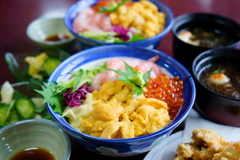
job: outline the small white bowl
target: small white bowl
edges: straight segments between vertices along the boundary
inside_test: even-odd
[[[27,148],[43,148],[49,151],[54,156],[56,160],[69,160],[71,152],[70,140],[67,134],[54,122],[49,120],[43,119],[33,119],[29,120],[25,120],[14,123],[0,129],[0,147],[1,145],[0,154],[1,159],[7,160],[11,158],[15,154],[20,151]]]
[[[27,33],[27,35],[30,39],[41,47],[45,49],[54,49],[58,48],[65,49],[70,47],[75,42],[75,38],[74,37],[66,27],[64,23],[64,18],[59,18],[61,17],[55,18],[50,18],[44,17],[35,20],[29,24],[26,31]],[[67,39],[55,41],[46,41],[46,39],[52,36],[59,35],[59,34],[64,35],[70,37]]]

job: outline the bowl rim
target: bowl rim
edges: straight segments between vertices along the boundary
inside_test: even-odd
[[[70,140],[67,133],[63,130],[59,126],[56,122],[50,120],[44,119],[27,119],[29,120],[24,120],[13,123],[6,126],[0,129],[0,134],[7,131],[8,130],[14,128],[18,126],[22,126],[30,124],[34,124],[39,125],[39,124],[47,126],[55,129],[63,135],[64,139],[63,139],[66,143],[66,150],[70,150],[66,152],[65,160],[66,158],[66,160],[70,158],[71,152],[71,145]]]
[[[41,43],[45,45],[56,45],[60,44],[59,45],[71,42],[75,40],[75,39],[74,35],[70,32],[69,32],[70,38],[58,41],[47,41],[38,39],[34,36],[31,33],[30,35],[31,30],[34,26],[36,24],[39,22],[50,21],[48,22],[59,21],[63,21],[63,26],[66,27],[64,23],[64,17],[40,17],[36,19],[35,19],[29,23],[26,29],[27,36],[33,41],[37,43]],[[65,29],[69,31],[68,29],[67,28]]]
[[[10,83],[12,87],[15,87],[23,85],[29,85],[30,84],[31,86],[32,83],[28,81],[20,81],[22,82]],[[0,85],[0,89],[2,86],[3,85]]]
[[[100,141],[104,140],[104,142],[114,143],[117,142],[127,142],[125,141],[132,142],[138,140],[145,140],[156,136],[160,133],[161,134],[165,134],[177,127],[186,117],[191,109],[194,103],[196,95],[196,91],[195,84],[191,75],[187,69],[185,67],[172,57],[158,50],[153,49],[149,49],[141,47],[130,46],[124,45],[106,45],[102,46],[99,46],[95,47],[85,50],[79,52],[73,55],[64,61],[63,63],[67,64],[70,60],[71,61],[75,59],[80,55],[81,55],[90,51],[96,51],[101,48],[112,48],[110,49],[117,48],[122,48],[120,47],[127,48],[131,48],[149,51],[154,53],[158,53],[160,56],[162,55],[166,57],[169,60],[175,63],[179,67],[183,70],[183,72],[187,74],[187,81],[189,81],[191,89],[192,89],[192,96],[189,102],[189,106],[185,109],[183,114],[176,119],[177,115],[174,119],[177,123],[171,123],[162,129],[153,133],[146,135],[144,135],[139,137],[120,139],[113,139],[101,138],[88,135],[78,131],[69,124],[65,119],[61,117],[61,115],[53,111],[52,106],[48,103],[46,103],[47,108],[52,117],[59,123],[60,123],[60,127],[61,127],[65,130],[71,135],[75,136],[76,135],[80,135],[83,137],[96,141]],[[60,69],[61,65],[59,65],[50,77],[48,83],[52,81],[53,79],[54,74]],[[63,126],[62,125],[62,124],[67,124]]]
[[[148,0],[151,1],[154,3],[157,3],[164,7],[167,11],[169,14],[170,22],[168,26],[161,32],[157,35],[153,37],[138,41],[132,42],[119,43],[119,44],[126,44],[126,45],[133,44],[133,45],[136,44],[141,43],[147,41],[154,41],[156,39],[160,38],[168,33],[171,29],[174,23],[174,15],[172,11],[169,6],[168,6],[164,3],[160,1],[156,0]],[[104,44],[118,44],[118,43],[115,43],[101,41],[88,38],[85,37],[78,34],[74,31],[72,27],[72,22],[70,25],[68,22],[68,18],[70,18],[73,12],[78,8],[78,4],[83,2],[81,1],[85,1],[84,0],[74,3],[72,6],[70,6],[66,13],[64,20],[64,22],[68,30],[75,36],[85,40],[86,41],[87,41]],[[95,4],[96,2],[92,3]]]
[[[232,24],[233,24],[238,27],[239,31],[238,33],[239,37],[240,37],[240,24],[238,23],[234,20],[229,17],[219,14],[214,13],[198,12],[191,12],[193,13],[188,13],[182,14],[178,16],[174,19],[174,24],[172,25],[171,32],[173,33],[174,37],[185,44],[189,45],[189,46],[201,48],[206,50],[207,49],[215,49],[211,47],[196,46],[189,43],[185,42],[178,38],[177,29],[177,28],[181,26],[185,23],[189,23],[192,21],[187,21],[185,20],[184,23],[182,23],[178,22],[183,19],[187,19],[188,18],[192,16],[199,16],[199,19],[202,16],[209,16],[217,18],[223,20],[221,21],[226,21],[226,20]],[[240,38],[239,39],[239,40],[230,45],[219,47],[216,48],[230,47],[233,47],[239,44],[240,44]],[[179,26],[178,23],[180,23],[181,24]],[[195,21],[199,21],[197,20],[192,20]],[[216,23],[221,23],[219,22],[218,22]],[[175,26],[178,25],[178,27]]]
[[[210,58],[214,56],[210,56],[202,58],[199,62],[199,58],[204,56],[204,55],[212,53],[212,52],[220,50],[221,51],[227,51],[225,52],[234,51],[238,51],[240,55],[240,51],[239,49],[223,47],[224,48],[216,48],[208,50],[205,51],[199,54],[194,60],[192,64],[192,69],[193,75],[194,77],[197,81],[203,88],[207,90],[211,93],[219,96],[220,97],[227,99],[236,101],[240,101],[240,99],[238,99],[230,97],[224,95],[214,91],[204,85],[199,79],[196,72],[196,69],[200,62],[207,59],[213,59],[215,58]],[[215,55],[214,57],[216,57]]]

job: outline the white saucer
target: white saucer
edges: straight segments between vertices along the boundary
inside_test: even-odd
[[[145,157],[144,160],[174,160],[174,157],[176,153],[176,150],[178,146],[178,144],[182,143],[183,133],[183,131],[180,131],[171,135],[164,141],[151,150]]]

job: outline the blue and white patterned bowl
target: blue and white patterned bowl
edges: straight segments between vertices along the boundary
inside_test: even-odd
[[[54,122],[49,120],[41,119],[33,119],[29,120],[25,120],[14,123],[0,129],[0,160],[7,160],[9,159],[18,152],[25,149],[34,148],[43,148],[47,150],[54,156],[56,160],[69,160],[71,153],[71,147],[70,140],[66,132],[65,132]]]
[[[76,40],[80,46],[81,50],[97,46],[104,45],[115,45],[119,43],[109,43],[102,41],[95,40],[83,37],[74,31],[73,28],[72,24],[78,12],[83,9],[93,5],[100,0],[81,0],[72,5],[68,10],[66,14],[64,19],[66,27],[68,28],[70,32],[74,35]],[[157,47],[162,39],[171,29],[173,25],[174,20],[174,16],[173,13],[169,7],[160,1],[158,0],[148,0],[153,3],[158,7],[159,11],[163,12],[166,15],[165,28],[162,32],[157,35],[157,36],[143,40],[135,42],[132,42],[124,43],[124,45],[128,45],[140,47],[151,48],[157,48]],[[132,0],[135,1],[139,1],[137,0]]]
[[[84,134],[76,130],[68,124],[68,122],[57,113],[54,112],[50,104],[47,103],[47,107],[51,115],[54,119],[60,126],[83,146],[88,149],[96,153],[104,155],[119,157],[136,155],[142,153],[147,152],[155,146],[163,141],[186,117],[192,107],[194,103],[196,91],[194,82],[189,72],[178,62],[171,57],[166,54],[156,50],[150,49],[139,48],[131,46],[121,45],[106,45],[96,47],[79,52],[73,55],[61,63],[55,70],[50,77],[48,81],[56,81],[65,77],[68,72],[78,69],[82,66],[98,60],[101,60],[106,58],[119,57],[137,58],[145,60],[150,58],[156,55],[160,55],[160,59],[157,64],[168,71],[174,76],[179,76],[184,82],[184,86],[185,90],[183,94],[185,103],[181,108],[179,112],[172,122],[165,128],[154,133],[139,137],[126,139],[110,139],[94,137],[89,135]]]

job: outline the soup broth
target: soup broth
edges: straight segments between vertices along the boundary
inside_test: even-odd
[[[223,64],[223,63],[220,64],[216,63],[204,69],[200,74],[199,78],[202,83],[207,87],[212,90],[218,93],[226,96],[229,97],[237,99],[240,99],[240,65],[233,64],[227,63]],[[216,73],[216,72],[225,74],[229,79],[229,81],[225,83],[221,84],[212,83],[209,79],[210,75]]]
[[[212,48],[216,47],[220,47],[230,45],[234,43],[233,39],[228,39],[230,38],[225,37],[221,31],[217,29],[209,30],[198,27],[193,27],[195,28],[190,28],[182,30],[178,33],[178,37],[185,42],[196,46],[207,47]]]
[[[18,152],[14,155],[13,156],[10,160],[56,160],[53,154],[49,151],[43,148],[37,148],[33,147],[35,148],[27,148]]]

